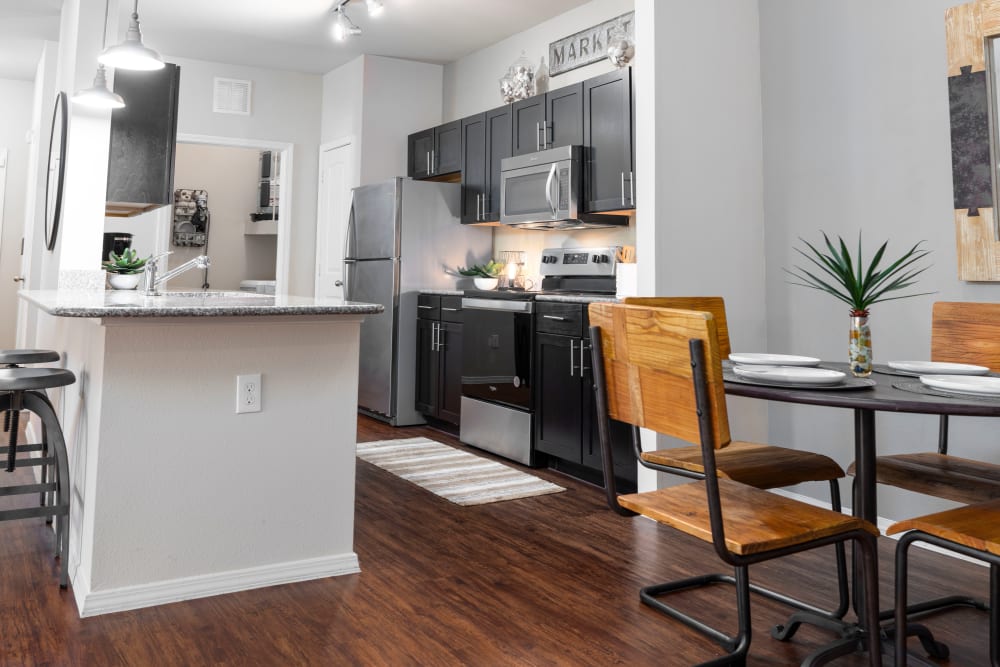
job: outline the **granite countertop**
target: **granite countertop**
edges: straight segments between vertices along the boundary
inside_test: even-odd
[[[417,291],[421,294],[449,296],[462,296],[465,292],[460,289],[421,289]]]
[[[145,296],[140,291],[126,290],[21,290],[19,296],[53,316],[89,318],[120,317],[196,317],[294,315],[377,314],[384,310],[383,305],[353,302],[330,298],[323,299],[282,295],[269,295],[232,291],[211,291],[164,292],[159,296]]]
[[[535,297],[536,301],[544,301],[570,303],[580,303],[587,304],[597,302],[618,302],[617,298],[613,296],[591,295],[572,295],[550,294],[540,294]]]

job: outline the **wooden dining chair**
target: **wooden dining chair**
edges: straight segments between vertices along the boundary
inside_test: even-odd
[[[904,627],[911,618],[907,619],[908,601],[908,549],[915,542],[924,542],[988,563],[990,568],[989,581],[989,643],[990,665],[1000,667],[1000,500],[993,500],[902,521],[890,526],[886,534],[908,531],[898,542],[896,552],[895,588],[896,593],[895,622],[897,628]],[[907,663],[906,633],[896,632],[895,643],[896,665],[905,667]]]
[[[828,482],[831,506],[834,511],[841,511],[839,480],[845,477],[844,469],[831,458],[821,454],[766,444],[741,441],[733,441],[716,453],[716,467],[721,477],[764,489],[787,487],[806,482]],[[701,479],[705,476],[700,446],[675,447],[648,451],[643,450],[636,427],[633,431],[633,449],[639,463],[650,469],[694,479]],[[668,297],[629,297],[624,300],[625,304],[662,308],[684,309],[711,313],[716,326],[721,359],[728,359],[731,348],[724,298],[715,296]],[[840,543],[834,546],[838,580],[839,603],[835,610],[823,610],[767,588],[751,585],[754,592],[806,611],[834,618],[842,618],[849,609],[849,589],[844,545]],[[609,502],[614,508],[616,501],[609,497]]]
[[[1000,464],[958,457],[949,453],[948,415],[940,417],[938,452],[929,451],[879,456],[876,460],[876,478],[878,483],[967,504],[1000,499]],[[1000,303],[937,302],[933,305],[931,337],[931,360],[936,361],[972,364],[987,367],[994,371],[1000,371]],[[848,469],[848,474],[855,475],[853,463]]]
[[[710,574],[642,588],[641,601],[717,641],[728,653],[703,665],[742,664],[748,654],[751,638],[748,565],[852,539],[857,547],[865,589],[863,636],[855,639],[867,643],[870,665],[881,665],[878,619],[877,528],[862,519],[817,507],[719,476],[716,456],[731,443],[726,406],[718,333],[711,313],[612,303],[596,303],[589,305],[598,419],[606,485],[620,510],[643,515],[712,544],[717,555],[734,568],[739,632],[733,637],[665,603],[657,597],[715,582]],[[700,445],[704,478],[664,489],[617,496],[609,424],[612,419]]]

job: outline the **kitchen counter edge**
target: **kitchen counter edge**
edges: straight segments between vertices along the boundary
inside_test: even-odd
[[[383,305],[357,302],[347,302],[337,299],[317,299],[310,297],[246,295],[197,297],[189,296],[171,296],[167,292],[163,296],[147,297],[139,293],[118,291],[21,290],[19,296],[48,314],[60,317],[95,318],[114,317],[195,317],[313,315],[356,315],[377,314],[384,311]]]

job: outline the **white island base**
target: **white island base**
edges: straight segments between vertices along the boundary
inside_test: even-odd
[[[75,371],[79,382],[53,394],[69,448],[72,484],[71,529],[69,573],[80,616],[89,616],[277,584],[359,572],[353,537],[359,326],[364,314],[208,317],[64,317],[40,313],[38,344],[61,352],[63,366]],[[261,412],[236,415],[236,375],[261,373]]]

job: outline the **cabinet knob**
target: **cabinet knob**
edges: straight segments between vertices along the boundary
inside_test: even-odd
[[[13,282],[18,283],[23,283],[26,279],[22,276],[14,276],[13,278]]]

